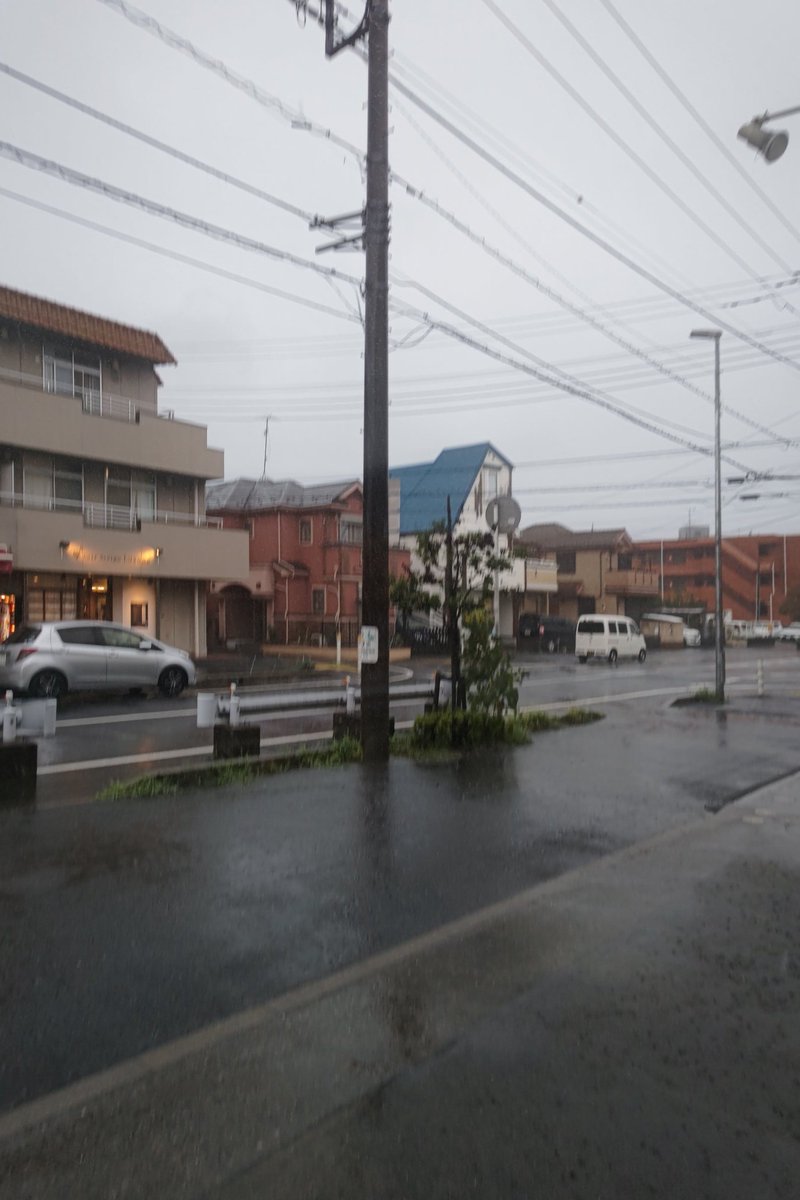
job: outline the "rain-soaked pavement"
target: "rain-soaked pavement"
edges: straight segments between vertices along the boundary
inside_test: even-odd
[[[609,706],[607,718],[596,725],[537,736],[531,747],[472,755],[461,763],[425,767],[395,759],[385,772],[358,766],[272,777],[247,786],[148,801],[0,812],[0,1108],[9,1108],[222,1018],[315,980],[621,848],[718,811],[746,790],[800,768],[797,700],[733,701],[724,714],[705,707],[674,709],[665,704]]]

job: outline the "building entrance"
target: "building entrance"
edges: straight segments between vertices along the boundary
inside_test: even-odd
[[[87,577],[80,580],[78,591],[78,610],[80,618],[91,620],[111,620],[113,611],[112,579],[105,577]]]

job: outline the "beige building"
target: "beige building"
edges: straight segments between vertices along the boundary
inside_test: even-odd
[[[248,571],[248,538],[245,532],[223,531],[220,522],[205,516],[204,483],[223,475],[223,451],[208,449],[205,427],[174,420],[171,413],[158,413],[156,365],[175,362],[162,340],[154,335],[0,286],[0,546],[3,568],[0,578],[0,634],[25,621],[79,618],[114,619],[200,655],[206,652],[206,589],[210,579],[238,579]]]
[[[625,529],[572,531],[559,524],[549,523],[528,526],[519,533],[519,541],[530,549],[532,554],[555,557],[558,570],[558,590],[550,605],[549,612],[573,620],[586,613],[624,614],[638,618],[644,609],[652,606],[652,598],[659,594],[658,572],[633,566],[633,544]]]

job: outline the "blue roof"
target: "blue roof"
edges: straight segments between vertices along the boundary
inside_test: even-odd
[[[408,534],[428,531],[436,522],[446,522],[447,497],[450,496],[452,520],[456,522],[459,517],[486,456],[490,453],[497,455],[505,465],[511,466],[510,462],[488,442],[443,450],[433,462],[390,469],[390,478],[400,480],[400,534]]]

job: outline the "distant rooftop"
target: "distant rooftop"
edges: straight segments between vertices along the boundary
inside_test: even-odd
[[[607,549],[626,548],[631,545],[631,540],[626,530],[622,528],[601,530],[573,531],[562,525],[555,523],[545,523],[528,526],[520,531],[518,539],[529,545],[548,550]]]
[[[321,507],[342,501],[355,489],[361,489],[360,480],[351,480],[306,486],[294,480],[255,480],[243,478],[208,485],[206,491],[206,511],[260,511],[278,508],[306,508]]]
[[[495,454],[505,465],[512,467],[510,461],[488,442],[444,450],[431,462],[390,469],[390,478],[400,480],[400,535],[427,531],[438,522],[446,522],[448,495],[451,502],[451,515],[454,523],[458,519],[479,471],[488,454]]]
[[[174,364],[176,360],[157,334],[128,326],[19,291],[0,286],[0,320],[6,320],[47,333],[65,337],[144,360],[153,364]]]

